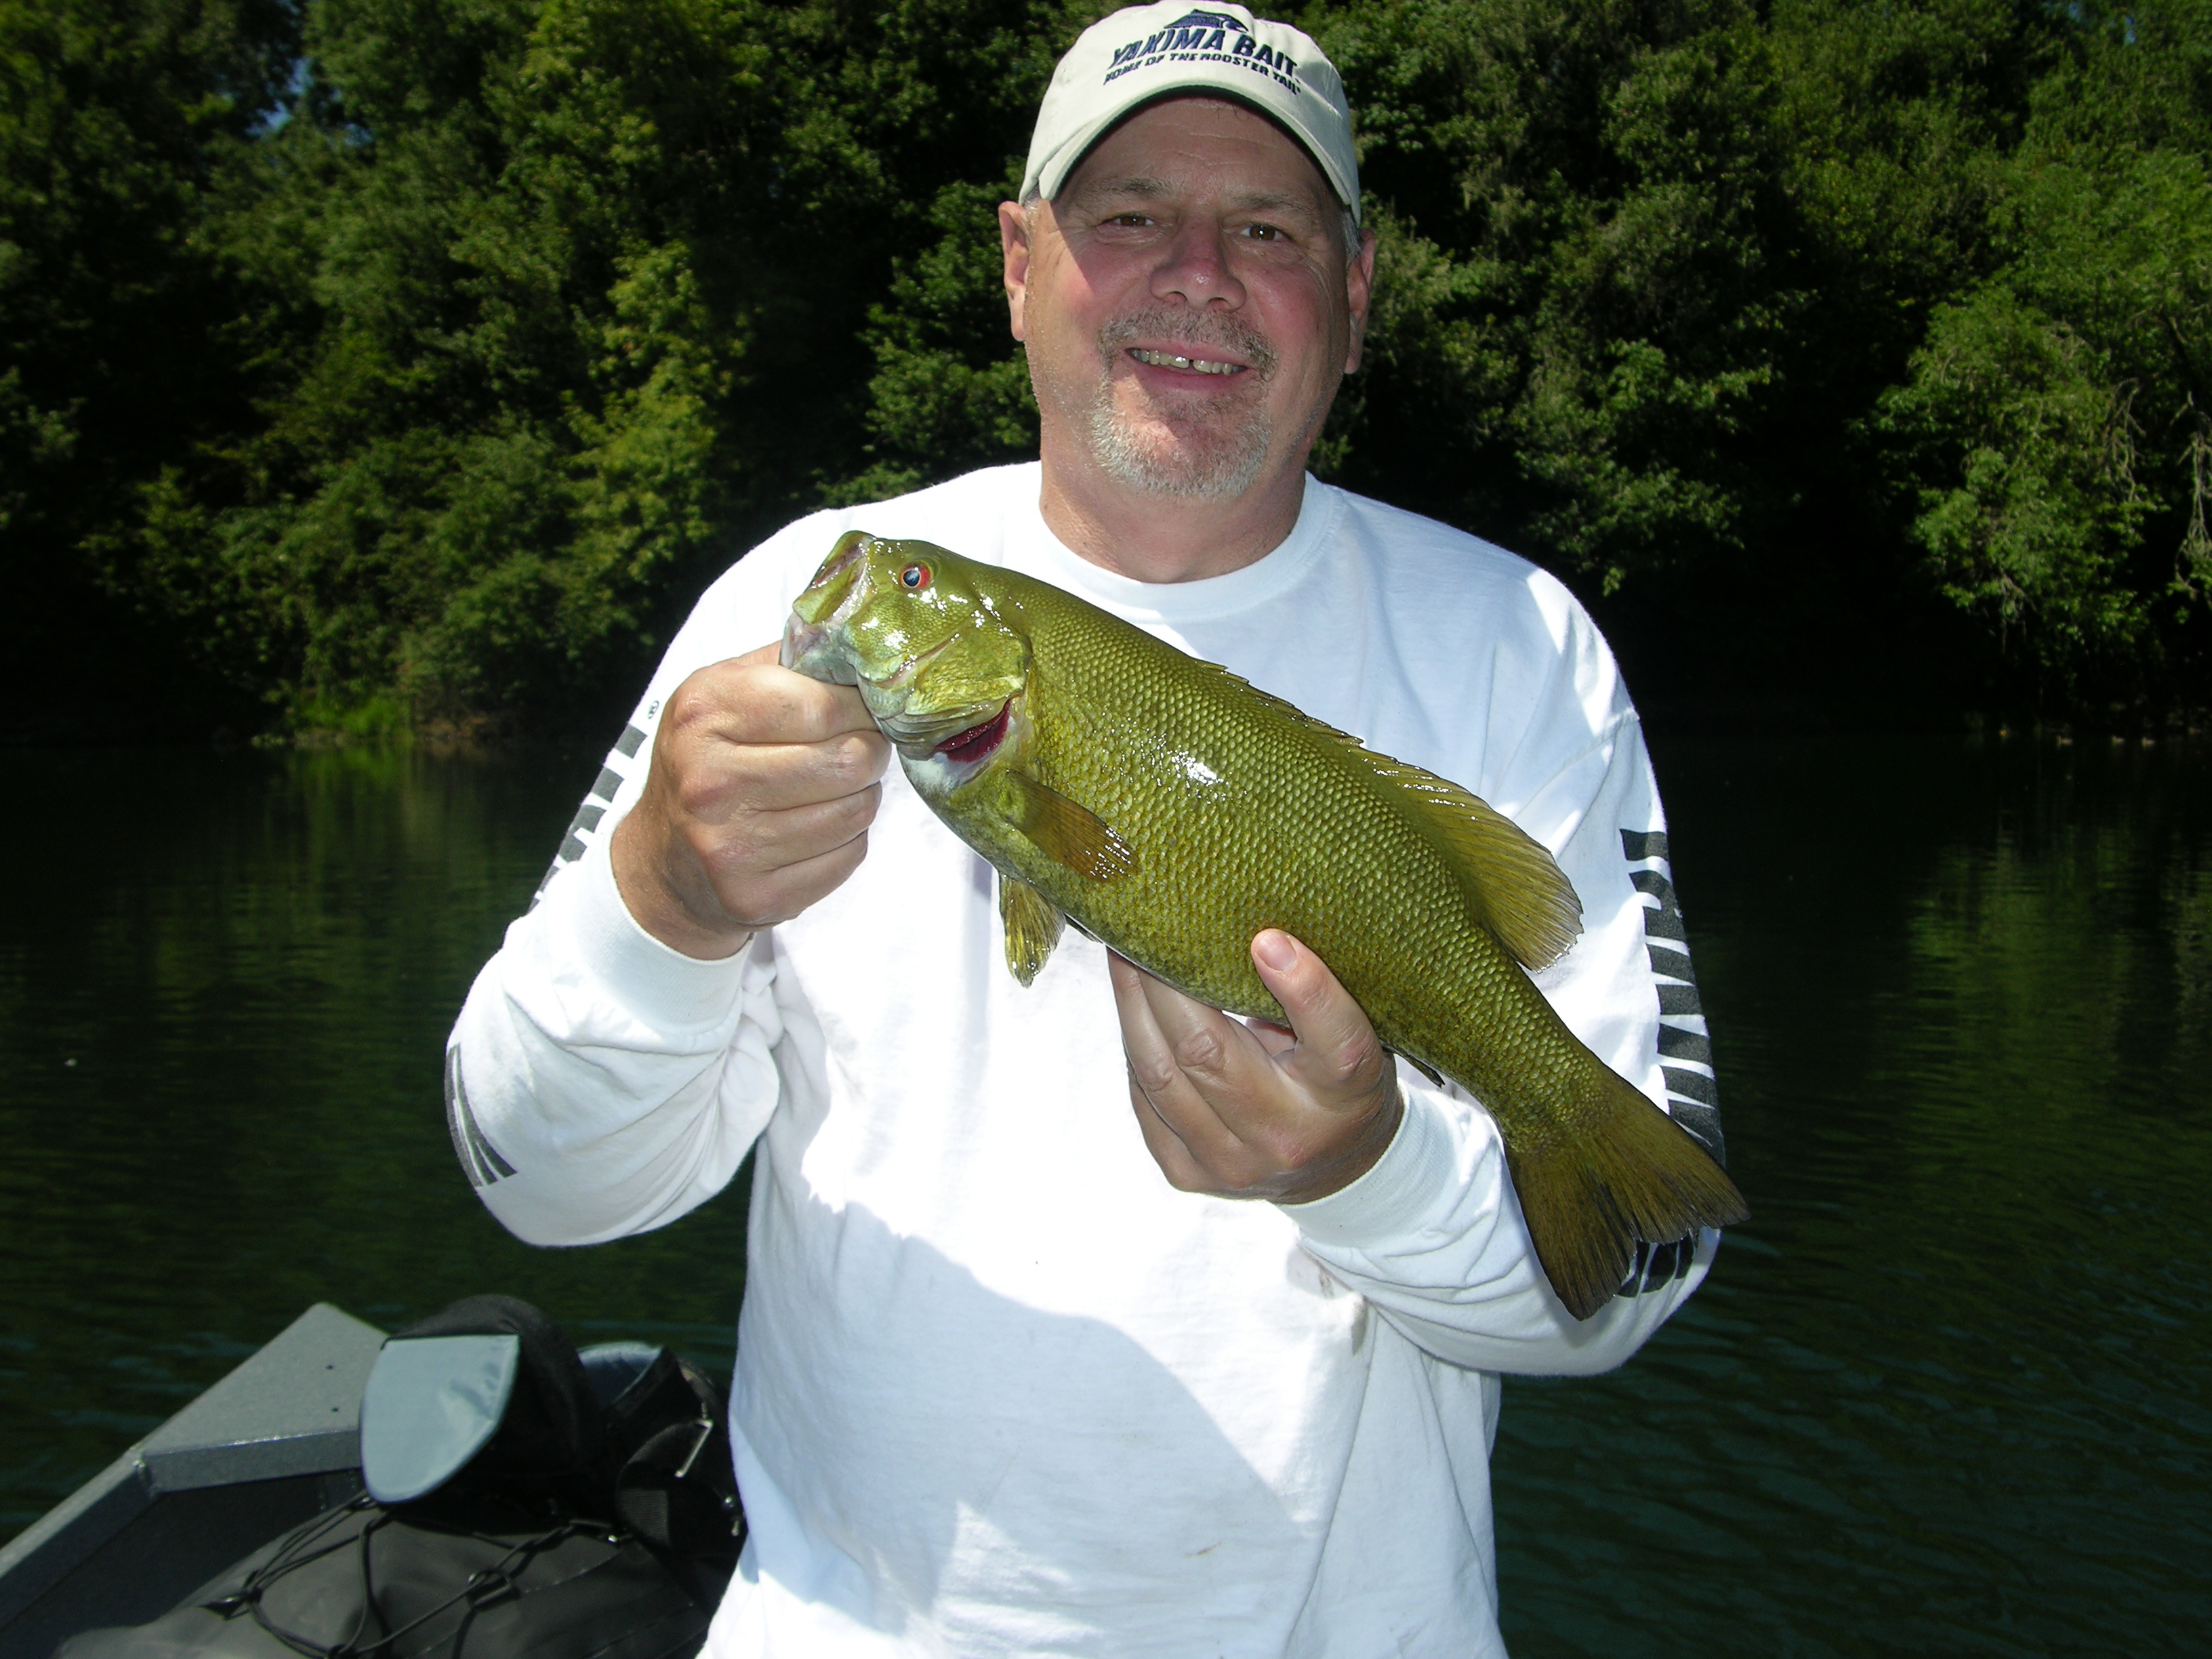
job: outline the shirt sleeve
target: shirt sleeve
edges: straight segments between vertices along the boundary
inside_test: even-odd
[[[659,1227],[708,1200],[727,1184],[775,1107],[781,1089],[772,1053],[782,1033],[771,943],[765,933],[731,959],[702,963],[666,947],[635,922],[617,889],[608,848],[612,832],[642,791],[660,713],[669,695],[695,671],[776,638],[788,605],[795,558],[818,557],[831,535],[806,520],[763,545],[709,587],[675,640],[570,826],[529,912],[515,921],[473,984],[447,1048],[446,1103],[456,1153],[484,1204],[509,1231],[535,1244],[585,1244]]]
[[[1708,1039],[1667,867],[1665,823],[1640,726],[1595,628],[1572,608],[1552,684],[1510,701],[1558,729],[1492,737],[1499,763],[1480,792],[1553,852],[1582,900],[1583,931],[1572,949],[1533,979],[1577,1036],[1621,1075],[1662,1104],[1717,1158],[1721,1152]],[[1592,1374],[1623,1363],[1702,1281],[1719,1243],[1716,1231],[1656,1249],[1640,1244],[1622,1291],[1588,1321],[1577,1321],[1553,1294],[1534,1252],[1493,1120],[1457,1085],[1437,1087],[1401,1065],[1407,1111],[1391,1147],[1358,1182],[1316,1201],[1286,1207],[1310,1251],[1426,1352],[1466,1367],[1522,1374]]]

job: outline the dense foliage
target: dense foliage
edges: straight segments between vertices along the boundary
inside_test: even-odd
[[[1033,451],[1035,410],[1003,318],[992,205],[1010,190],[1053,58],[1096,7],[981,0],[0,0],[0,534],[17,604],[3,643],[57,686],[219,684],[278,727],[396,725],[492,713],[568,722],[618,705],[707,575],[787,517]],[[1370,364],[1341,399],[1317,459],[1327,476],[1490,535],[1560,572],[1597,607],[1644,691],[2149,714],[2206,700],[2212,575],[2212,0],[2054,7],[2023,0],[1364,0],[1283,9],[1324,40],[1352,87],[1382,275]]]

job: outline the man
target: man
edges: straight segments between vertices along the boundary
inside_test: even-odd
[[[1466,1096],[1397,1069],[1323,963],[1280,932],[1253,940],[1255,965],[1291,1017],[1290,1033],[1225,1018],[1070,935],[1026,991],[1003,968],[991,874],[906,787],[854,694],[782,672],[773,645],[791,601],[844,529],[929,540],[1050,580],[1486,798],[1553,850],[1583,902],[1584,936],[1539,982],[1581,1038],[1717,1146],[1701,1018],[1670,897],[1662,819],[1635,717],[1595,630],[1558,583],[1494,547],[1309,480],[1303,466],[1342,374],[1357,368],[1373,270],[1340,82],[1310,39],[1243,10],[1153,4],[1095,25],[1064,58],[1041,112],[1022,201],[1000,210],[1012,332],[1026,345],[1042,416],[1042,459],[791,526],[715,582],[669,651],[540,894],[471,992],[447,1064],[455,1141],[493,1212],[526,1239],[582,1243],[663,1224],[716,1193],[757,1149],[732,1427],[752,1537],[709,1648],[714,1655],[1476,1654],[1498,1651],[1487,1466],[1502,1372],[1593,1372],[1620,1363],[1701,1279],[1715,1241],[1644,1254],[1623,1295],[1585,1323],[1566,1315],[1535,1265],[1490,1119]]]

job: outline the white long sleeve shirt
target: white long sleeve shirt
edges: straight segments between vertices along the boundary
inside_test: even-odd
[[[476,982],[452,1038],[447,1090],[457,1149],[491,1212],[526,1240],[579,1245],[666,1224],[720,1190],[757,1148],[731,1419],[751,1539],[709,1644],[715,1659],[790,1656],[1466,1656],[1499,1653],[1488,1467],[1502,1373],[1591,1373],[1620,1364],[1701,1280],[1716,1241],[1641,1255],[1628,1291],[1583,1323],[1559,1306],[1535,1262],[1491,1119],[1465,1095],[1404,1071],[1407,1111],[1386,1155],[1350,1188],[1300,1206],[1190,1195],[1167,1185],[1133,1120],[1103,948],[1071,931],[1028,990],[1004,967],[993,876],[891,769],[863,864],[842,888],[727,962],[696,962],[660,945],[630,918],[611,879],[607,837],[641,787],[664,701],[690,672],[777,637],[792,600],[845,529],[927,540],[1052,581],[1486,799],[1552,849],[1583,900],[1584,934],[1537,982],[1583,1042],[1717,1146],[1709,1051],[1668,878],[1663,820],[1638,724],[1601,637],[1561,586],[1523,561],[1444,526],[1309,480],[1293,534],[1258,563],[1209,580],[1148,586],[1079,560],[1045,528],[1036,465],[984,471],[896,501],[813,515],[771,538],[710,586],[668,651],[539,894]]]

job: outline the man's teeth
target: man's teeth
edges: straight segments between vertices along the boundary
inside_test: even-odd
[[[1194,358],[1148,349],[1132,349],[1131,356],[1147,364],[1200,373],[1225,375],[1238,372],[1243,366],[1230,362]]]

